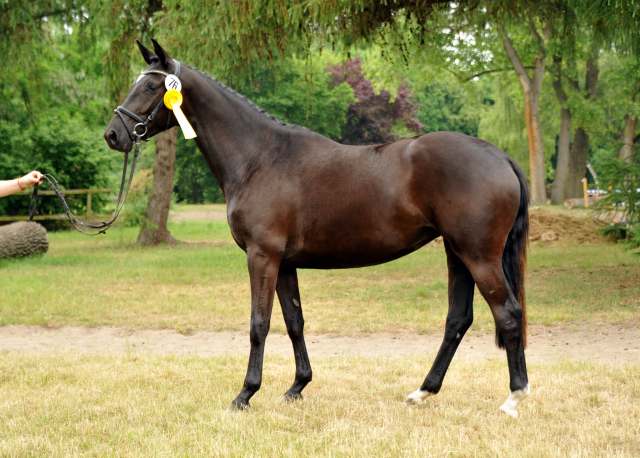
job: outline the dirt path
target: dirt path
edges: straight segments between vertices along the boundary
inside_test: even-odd
[[[134,352],[163,355],[172,354],[191,354],[205,356],[232,353],[248,355],[249,343],[248,334],[243,332],[217,332],[197,331],[189,335],[183,335],[171,330],[133,330],[111,327],[64,327],[53,329],[38,326],[11,325],[0,327],[0,351],[48,354],[62,352],[100,354],[120,354]],[[530,330],[529,345],[526,355],[529,362],[541,362],[558,357],[562,357],[574,360],[590,360],[610,364],[630,362],[640,363],[640,327],[605,326],[592,331],[572,331],[562,328],[533,326]],[[364,334],[357,336],[345,336],[325,334],[309,335],[305,337],[311,359],[316,358],[345,355],[359,355],[377,357],[408,355],[435,355],[441,342],[442,334],[423,335],[402,333],[398,334]],[[490,358],[504,358],[504,353],[495,347],[493,335],[466,335],[456,356],[472,361]],[[271,333],[267,339],[266,354],[292,355],[291,343],[286,335]]]
[[[206,211],[169,211],[169,220],[173,222],[194,221],[226,221],[227,217],[225,211],[204,210]]]

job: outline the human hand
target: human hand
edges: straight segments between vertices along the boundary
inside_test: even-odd
[[[41,184],[43,179],[43,174],[38,171],[33,171],[28,174],[18,179],[19,184],[20,188],[26,189],[27,188],[32,187],[37,184]]]

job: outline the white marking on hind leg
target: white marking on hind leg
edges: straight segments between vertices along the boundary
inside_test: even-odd
[[[528,396],[530,392],[530,388],[528,384],[527,384],[524,389],[511,392],[508,398],[505,402],[499,409],[506,414],[516,419],[518,415],[517,410],[518,405]]]
[[[431,392],[425,391],[419,389],[414,392],[408,396],[405,402],[409,404],[417,405],[424,404],[427,397],[435,395],[436,394]]]

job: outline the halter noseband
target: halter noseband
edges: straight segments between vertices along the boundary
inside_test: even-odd
[[[136,114],[122,106],[119,106],[113,111],[119,116],[123,123],[132,142],[139,142],[142,137],[147,134],[147,127],[149,123],[153,121],[160,110],[164,105],[164,100],[161,100],[149,116],[144,120]],[[150,70],[148,71],[142,71],[140,75],[153,74],[160,74],[166,77],[170,75],[165,72],[157,70]],[[130,129],[124,118],[123,114],[127,115],[137,122],[132,129]],[[173,58],[174,66],[174,75],[179,78],[180,72],[180,62],[174,59]],[[171,118],[171,112],[170,109],[167,118],[167,122],[164,130],[168,130]],[[143,127],[143,132],[139,134],[137,130],[139,126]]]

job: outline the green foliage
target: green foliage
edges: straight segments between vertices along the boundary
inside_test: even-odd
[[[196,204],[209,203],[220,203],[224,202],[224,197],[218,183],[209,169],[204,157],[200,152],[194,142],[186,140],[180,135],[178,137],[176,151],[176,177],[174,189],[178,202],[184,202]]]
[[[135,39],[142,40],[152,33],[152,17],[163,5],[163,0],[83,0],[84,11],[89,18],[81,23],[80,35],[90,43],[107,43],[103,53],[108,98],[111,105],[118,105],[123,101],[133,80],[132,59],[136,59],[136,68],[139,56]]]
[[[63,27],[53,22],[47,24],[51,42],[39,48],[38,59],[28,68],[15,68],[13,73],[0,78],[0,150],[2,154],[0,165],[0,178],[5,179],[20,176],[34,169],[53,175],[64,189],[81,189],[112,186],[112,174],[120,157],[109,150],[103,140],[102,133],[106,120],[106,98],[95,89],[103,83],[101,59],[99,49],[88,50],[84,48],[78,37]],[[0,200],[0,214],[27,214],[28,198],[14,195]],[[56,198],[44,197],[37,202],[40,213],[62,213],[62,208]],[[74,212],[84,212],[86,203],[86,196],[69,197],[68,202]],[[106,194],[95,195],[93,201],[94,211],[100,211],[108,201]]]
[[[72,23],[78,4],[77,0],[31,0],[27,2],[12,0],[6,0],[0,3],[0,55],[2,55],[3,63],[0,67],[0,81],[10,77],[16,67],[28,72],[37,67],[41,52],[48,47],[49,29],[52,22],[56,21]]]
[[[449,74],[444,73],[440,79],[429,83],[421,90],[417,90],[416,102],[419,106],[417,117],[423,123],[425,132],[444,131],[452,131],[464,133],[471,136],[478,136],[479,124],[488,109],[495,105],[492,80],[487,78],[477,81],[470,81],[462,84]]]
[[[248,0],[213,2],[188,0],[64,0],[20,2],[9,0],[0,4],[0,49],[4,63],[0,70],[0,123],[3,179],[26,172],[23,167],[39,158],[32,153],[38,135],[50,126],[72,123],[77,135],[63,135],[59,145],[45,145],[58,153],[72,136],[88,148],[87,137],[95,136],[100,144],[101,130],[111,116],[109,108],[122,101],[133,78],[131,69],[141,67],[134,40],[155,36],[175,57],[195,65],[229,83],[275,117],[307,127],[331,138],[338,138],[350,92],[346,87],[333,89],[325,84],[325,67],[336,62],[336,53],[362,56],[364,73],[377,90],[389,89],[392,103],[403,83],[413,90],[421,107],[417,117],[430,130],[455,130],[488,138],[528,167],[526,132],[524,128],[522,94],[503,49],[497,27],[505,26],[526,67],[540,50],[531,31],[542,32],[548,23],[553,31],[543,50],[549,63],[554,55],[575,59],[571,66],[565,64],[565,79],[580,83],[588,44],[596,41],[603,50],[597,101],[588,104],[580,91],[568,91],[575,124],[587,128],[591,139],[591,159],[596,170],[619,149],[621,124],[625,114],[637,114],[638,62],[639,41],[638,0],[536,1],[427,2],[416,0],[391,0],[383,3],[370,0]],[[179,151],[184,163],[178,165],[176,191],[185,199],[210,201],[220,199],[203,159],[192,151]],[[540,107],[548,180],[553,177],[558,108],[545,79]],[[392,132],[396,137],[411,134],[404,123],[394,122]],[[473,75],[498,74],[477,81]],[[85,172],[96,165],[87,157]],[[509,73],[492,73],[505,68]],[[100,156],[104,147],[93,153]]]
[[[628,238],[627,240],[631,249],[636,249],[640,248],[640,224],[636,224],[629,227],[629,233]]]
[[[337,60],[336,56],[328,52],[306,61],[295,57],[275,62],[273,66],[255,65],[251,67],[251,78],[248,74],[234,85],[235,89],[246,96],[258,106],[277,118],[286,122],[306,127],[329,138],[338,139],[346,123],[346,113],[349,105],[355,101],[352,89],[346,84],[334,85],[326,68]]]
[[[48,118],[46,123],[24,129],[17,125],[4,121],[0,121],[0,148],[6,155],[0,163],[0,177],[14,178],[36,169],[54,176],[64,189],[76,189],[99,188],[110,186],[111,173],[117,166],[115,162],[117,156],[107,148],[101,137],[101,132],[88,128],[78,120],[64,115]],[[10,196],[0,200],[0,214],[10,215],[19,214],[27,214],[28,200],[20,196]],[[48,214],[56,214],[64,212],[56,198],[41,198],[38,203],[39,213]],[[86,196],[68,196],[67,201],[74,212],[82,212],[86,210]],[[106,195],[95,195],[93,200],[94,212],[99,210],[107,201]]]
[[[640,223],[640,163],[627,163],[629,162],[614,159],[603,163],[601,167],[602,172],[600,176],[601,187],[611,190],[607,193],[605,198],[599,201],[603,208],[614,208],[618,211],[622,212],[624,221],[630,224],[635,224]]]
[[[618,229],[612,230],[617,238],[625,238],[632,248],[640,248],[640,163],[630,163],[620,160],[612,159],[601,164],[600,182],[602,186],[609,190],[604,198],[597,203],[596,210],[603,213],[614,211],[622,213],[622,220],[625,224],[625,234]]]
[[[223,78],[234,75],[242,68],[246,69],[255,63],[275,60],[298,52],[307,57],[315,43],[330,49],[346,49],[355,43],[367,40],[389,25],[393,25],[405,9],[418,18],[426,19],[436,8],[448,9],[448,2],[427,2],[416,0],[382,2],[371,0],[341,0],[328,2],[323,0],[249,0],[214,2],[204,2],[193,0],[163,0],[164,10],[156,16],[159,30],[171,31],[167,35],[167,47],[181,53],[182,58],[208,71],[216,69],[216,73]]]

